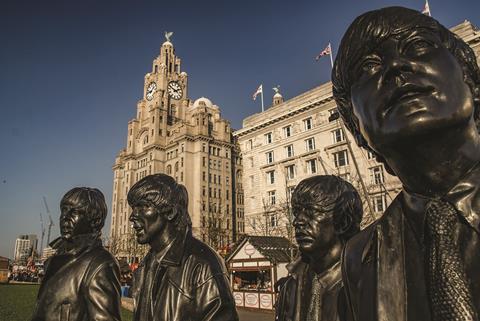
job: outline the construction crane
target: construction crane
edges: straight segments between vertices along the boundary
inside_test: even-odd
[[[50,243],[51,229],[54,224],[51,217],[48,205],[47,204],[46,198],[47,197],[43,196],[44,206],[45,204],[46,211],[49,217],[48,231],[47,238],[47,244],[49,244]]]
[[[43,219],[42,213],[40,213],[41,230],[41,245],[39,251],[41,253],[42,253],[43,247],[44,238],[45,234],[45,229]]]

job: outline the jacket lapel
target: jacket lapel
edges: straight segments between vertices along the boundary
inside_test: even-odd
[[[391,205],[380,222],[376,227],[377,239],[377,259],[376,257],[377,269],[377,315],[379,321],[407,321],[406,307],[407,299],[406,295],[405,264],[404,237],[404,221],[402,213],[400,198],[400,194]]]

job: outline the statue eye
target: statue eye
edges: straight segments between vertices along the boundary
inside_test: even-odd
[[[381,65],[381,63],[379,59],[375,58],[365,58],[360,65],[361,71],[366,72],[370,72],[374,70],[376,68]]]
[[[420,54],[424,52],[426,50],[430,48],[435,47],[435,45],[429,41],[425,39],[415,39],[415,40],[408,42],[405,46],[404,50],[405,54],[410,55]]]

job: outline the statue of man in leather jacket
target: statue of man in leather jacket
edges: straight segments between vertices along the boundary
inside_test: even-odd
[[[340,258],[342,249],[346,241],[360,230],[360,224],[363,214],[362,202],[358,193],[351,184],[339,177],[330,175],[318,175],[302,180],[295,189],[292,195],[293,224],[295,228],[295,236],[301,256],[287,266],[290,274],[281,288],[276,304],[276,321],[335,321],[340,319],[346,311],[346,304],[341,279]]]
[[[120,273],[117,261],[102,245],[100,237],[107,213],[107,208],[103,194],[98,189],[83,187],[77,187],[67,192],[63,197],[60,204],[61,213],[60,220],[60,228],[61,236],[49,245],[56,250],[56,254],[45,262],[45,274],[38,295],[32,321],[88,321],[92,320],[107,321],[120,321],[120,286],[119,277]]]
[[[461,39],[434,19],[415,10],[401,7],[390,7],[368,12],[356,18],[346,32],[341,42],[332,73],[333,92],[340,114],[359,146],[369,149],[384,166],[387,171],[400,179],[403,189],[390,205],[380,219],[356,235],[346,244],[342,264],[343,279],[354,320],[424,321],[479,320],[480,305],[480,139],[478,128],[480,112],[480,72],[474,51]]]
[[[237,321],[238,318],[224,263],[217,253],[207,245],[193,237],[190,218],[188,211],[188,196],[186,188],[182,184],[177,184],[173,178],[164,174],[154,174],[146,177],[134,184],[128,193],[128,202],[132,209],[130,217],[139,244],[149,244],[150,250],[135,272],[133,289],[134,307],[134,321]]]

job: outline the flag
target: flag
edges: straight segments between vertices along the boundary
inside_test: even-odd
[[[428,0],[426,0],[424,7],[423,11],[422,9],[422,14],[424,14],[430,16],[431,16],[431,14],[429,6]]]
[[[331,47],[330,42],[327,47],[316,56],[315,59],[316,60],[318,61],[320,58],[321,57],[327,55],[331,55]]]
[[[256,100],[257,95],[259,94],[263,94],[263,88],[262,84],[261,84],[253,95],[252,97],[254,101],[255,100]]]

